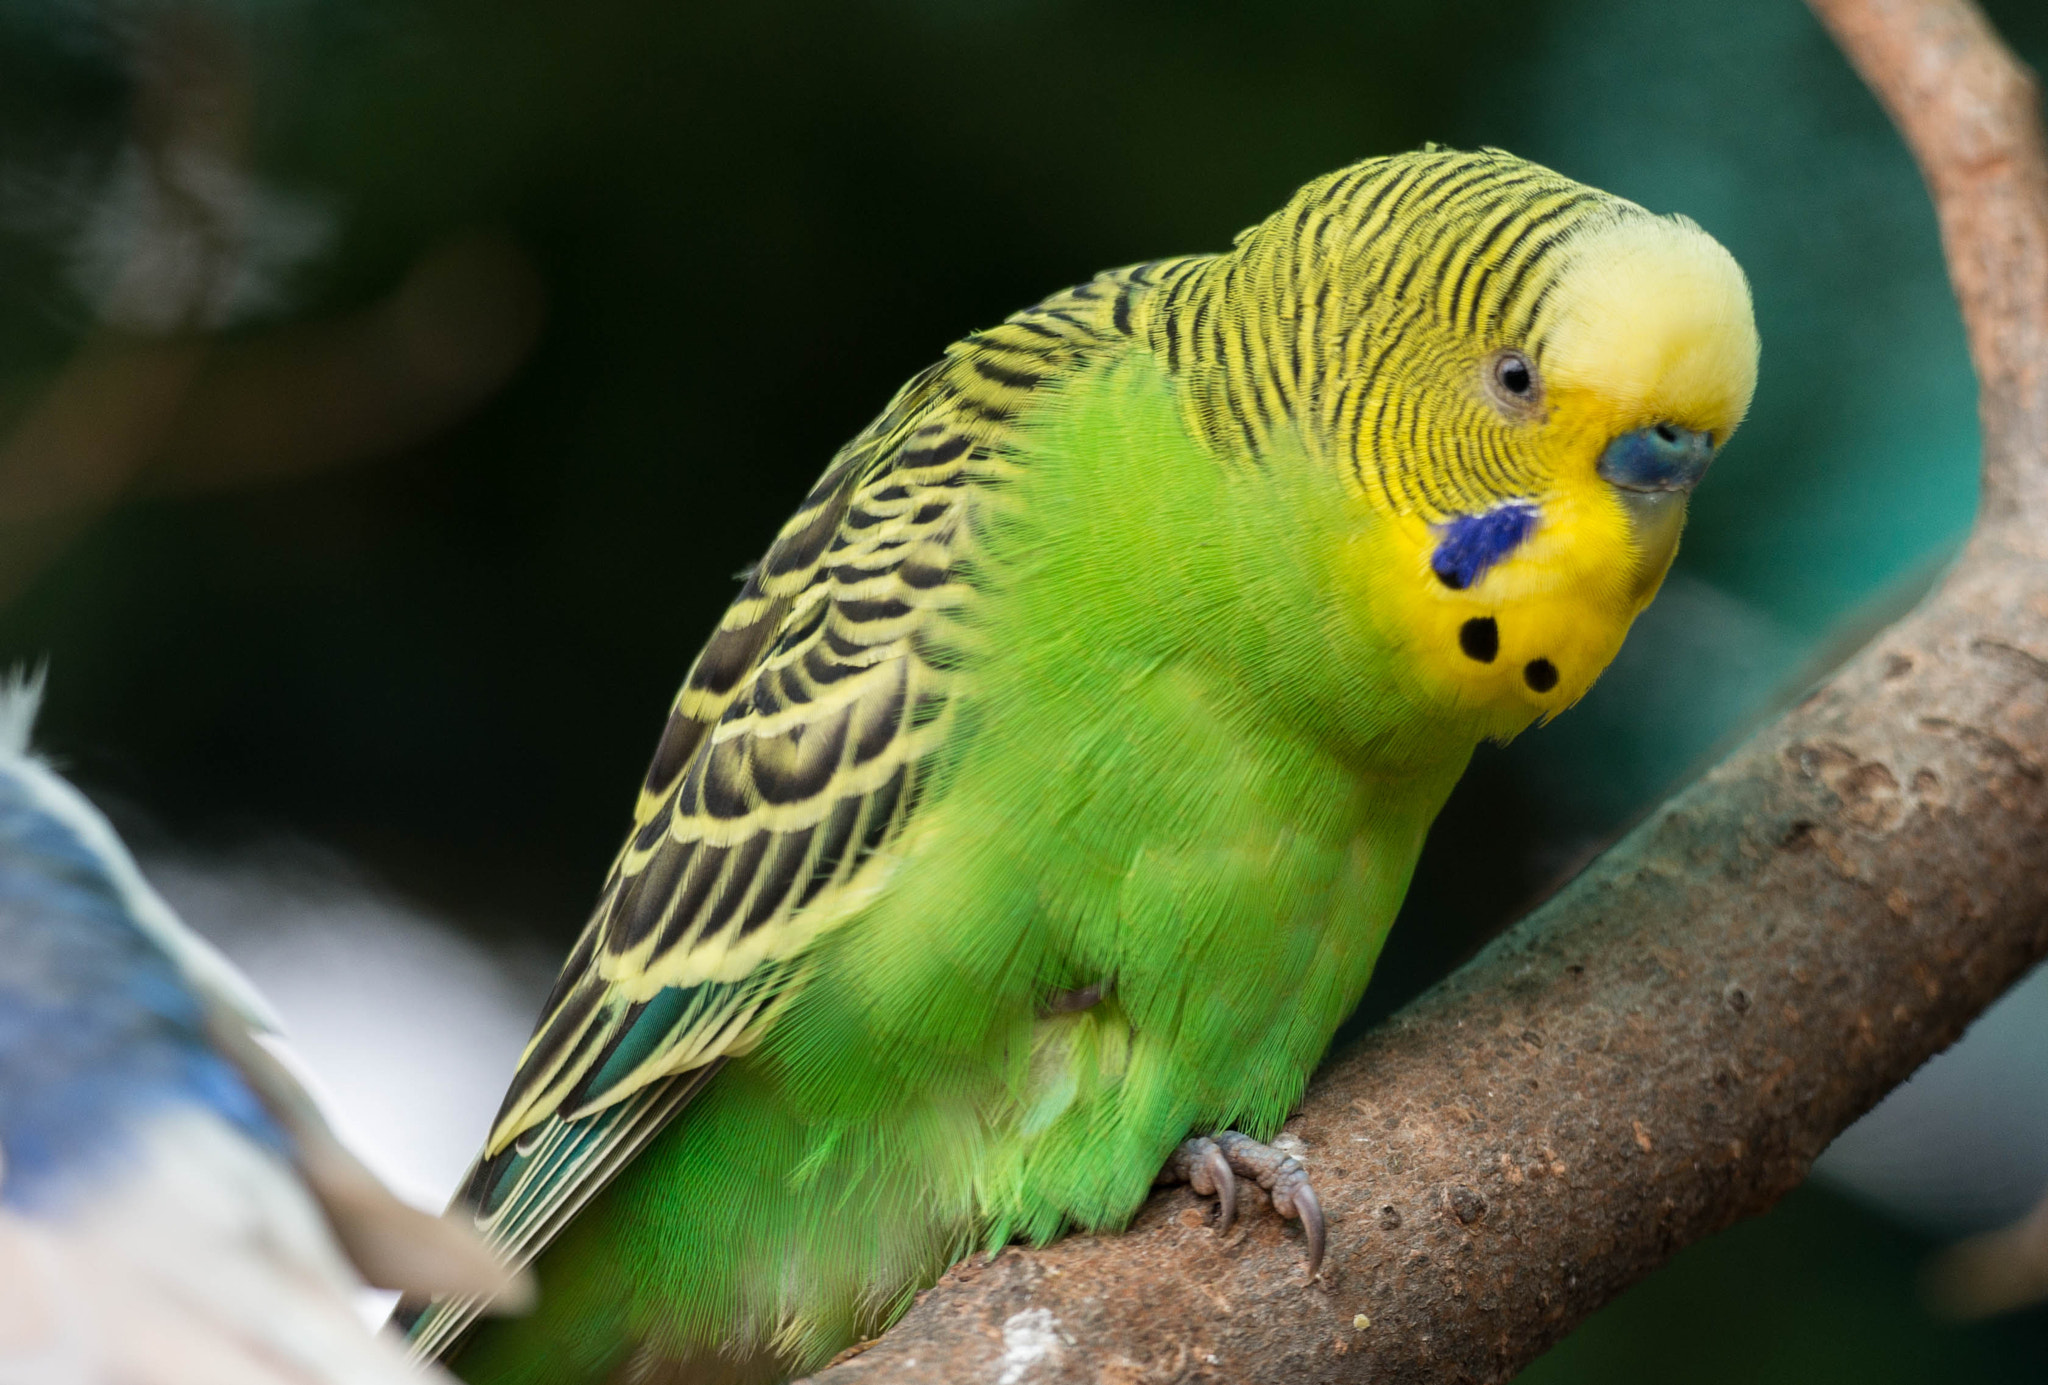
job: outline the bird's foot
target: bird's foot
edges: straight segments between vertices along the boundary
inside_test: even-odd
[[[1312,1280],[1319,1271],[1325,1247],[1325,1223],[1320,1204],[1304,1167],[1292,1156],[1231,1130],[1186,1140],[1170,1156],[1159,1178],[1164,1182],[1186,1182],[1197,1194],[1217,1196],[1219,1205],[1218,1234],[1228,1232],[1236,1217],[1236,1177],[1248,1177],[1268,1191],[1275,1211],[1284,1217],[1301,1221],[1308,1244],[1309,1275]]]

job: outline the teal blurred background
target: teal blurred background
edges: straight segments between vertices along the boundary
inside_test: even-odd
[[[1360,1025],[1391,1010],[1570,873],[1646,807],[1926,587],[1969,524],[1976,440],[1972,383],[1925,196],[1898,139],[1808,13],[1790,0],[1492,0],[1110,4],[1047,0],[778,0],[716,7],[651,0],[0,1],[0,659],[51,659],[44,742],[133,826],[188,854],[288,836],[344,857],[361,877],[503,955],[554,955],[573,935],[613,849],[672,689],[725,599],[833,449],[950,340],[1105,266],[1221,246],[1320,171],[1423,141],[1504,146],[1663,211],[1685,211],[1730,247],[1750,274],[1766,349],[1753,415],[1699,494],[1675,575],[1606,680],[1559,724],[1482,755],[1442,820]],[[1811,1186],[1770,1215],[1686,1253],[1531,1369],[1527,1381],[2037,1381],[2048,1375],[2048,1313],[1945,1328],[1915,1306],[1911,1276],[1941,1225]],[[1988,8],[2023,55],[2048,61],[2048,6],[2005,0]]]

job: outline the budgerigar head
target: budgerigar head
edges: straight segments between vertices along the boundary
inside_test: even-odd
[[[1759,351],[1746,280],[1728,252],[1688,219],[1661,216],[1500,151],[1429,151],[1366,161],[1305,186],[1278,215],[1245,233],[1170,317],[1201,427],[1220,443],[1263,451],[1283,428],[1339,474],[1362,520],[1345,568],[1381,638],[1402,646],[1419,696],[1476,718],[1487,732],[1506,735],[1568,706],[1588,689],[1659,585],[1674,555],[1689,493],[1746,413]]]

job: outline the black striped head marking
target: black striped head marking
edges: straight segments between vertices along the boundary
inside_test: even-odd
[[[1241,235],[1233,253],[1205,262],[1173,283],[1144,318],[1154,346],[1188,383],[1192,421],[1221,452],[1260,455],[1282,427],[1350,468],[1359,487],[1383,509],[1438,523],[1542,492],[1551,462],[1529,443],[1524,425],[1546,415],[1545,373],[1557,291],[1578,242],[1590,230],[1629,219],[1658,220],[1642,208],[1500,151],[1426,151],[1365,161],[1307,184],[1279,213]]]

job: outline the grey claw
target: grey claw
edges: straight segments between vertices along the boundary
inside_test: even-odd
[[[1325,1242],[1325,1220],[1315,1191],[1305,1178],[1293,1192],[1292,1200],[1297,1214],[1303,1223],[1308,1249],[1308,1275],[1311,1280],[1317,1277],[1324,1256]]]
[[[1219,1218],[1217,1228],[1219,1235],[1227,1234],[1235,1222],[1237,1198],[1236,1177],[1223,1153],[1212,1143],[1202,1158],[1202,1165],[1214,1185],[1218,1202]]]
[[[1216,1134],[1214,1142],[1234,1171],[1253,1178],[1270,1192],[1274,1210],[1282,1216],[1301,1221],[1307,1242],[1310,1280],[1319,1273],[1326,1244],[1326,1220],[1305,1169],[1295,1158],[1231,1130]]]
[[[1307,1242],[1310,1280],[1316,1277],[1323,1259],[1325,1244],[1325,1219],[1317,1196],[1304,1168],[1291,1156],[1283,1159],[1276,1169],[1271,1189],[1274,1207],[1282,1216],[1298,1219],[1302,1224]]]
[[[1163,1167],[1158,1182],[1186,1182],[1197,1194],[1217,1196],[1219,1207],[1218,1234],[1228,1233],[1234,1223],[1237,1209],[1237,1177],[1227,1157],[1214,1141],[1206,1137],[1192,1137],[1181,1144]]]

